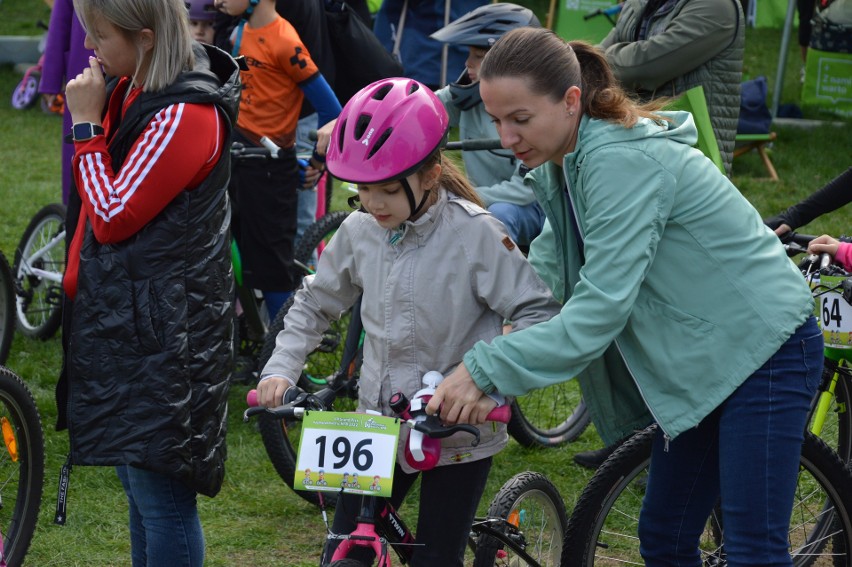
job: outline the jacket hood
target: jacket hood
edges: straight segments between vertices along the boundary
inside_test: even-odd
[[[180,74],[180,78],[162,91],[142,94],[139,100],[140,113],[145,114],[147,107],[155,108],[162,105],[161,101],[179,95],[182,102],[198,104],[212,103],[218,105],[228,117],[232,124],[236,124],[241,85],[238,65],[232,57],[217,47],[193,42],[194,67]]]
[[[666,138],[692,146],[697,143],[697,130],[691,113],[684,111],[659,111],[655,113],[670,120],[658,123],[646,118],[640,118],[632,128],[625,128],[620,124],[604,120],[594,119],[584,116],[581,122],[578,138],[578,148],[565,158],[575,155],[579,158],[588,153],[608,144],[655,138]]]

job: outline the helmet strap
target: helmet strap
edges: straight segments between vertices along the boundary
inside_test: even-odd
[[[400,181],[404,189],[409,202],[411,213],[409,220],[416,216],[424,206],[430,194],[430,190],[425,190],[422,198],[419,204],[415,205],[415,200],[412,188],[408,182],[407,178],[402,178]]]

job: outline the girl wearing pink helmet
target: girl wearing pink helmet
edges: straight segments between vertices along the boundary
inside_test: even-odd
[[[449,122],[442,102],[426,87],[412,79],[394,78],[376,82],[359,91],[345,106],[333,130],[325,164],[335,177],[357,184],[361,208],[346,219],[321,256],[316,275],[307,277],[286,317],[274,353],[263,370],[258,388],[258,402],[269,407],[280,405],[285,390],[296,383],[307,355],[319,344],[327,325],[361,298],[361,313],[365,334],[359,393],[359,410],[373,410],[392,416],[388,400],[398,390],[410,397],[422,387],[421,379],[429,369],[448,374],[478,339],[489,341],[502,333],[503,320],[512,320],[514,331],[551,318],[560,307],[506,233],[503,225],[481,207],[473,187],[441,152]],[[413,566],[462,566],[466,540],[494,455],[508,443],[505,425],[494,428],[489,424],[481,428],[481,443],[470,447],[470,436],[454,436],[442,441],[441,457],[435,468],[419,473],[402,456],[406,439],[400,439],[391,503],[398,507],[419,474],[423,474],[417,530],[418,546]],[[352,532],[358,497],[344,494],[336,509],[332,531],[339,534]]]

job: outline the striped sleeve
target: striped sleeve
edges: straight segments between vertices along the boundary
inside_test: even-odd
[[[148,223],[184,190],[191,189],[200,184],[216,163],[222,150],[224,132],[218,112],[214,106],[179,103],[164,108],[156,114],[133,145],[119,171],[114,171],[103,135],[77,144],[74,162],[77,186],[96,239],[102,244],[119,242],[133,235]]]

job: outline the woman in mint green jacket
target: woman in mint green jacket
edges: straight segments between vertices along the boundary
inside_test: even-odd
[[[583,42],[566,43],[548,30],[525,29],[508,32],[487,54],[480,70],[482,99],[495,121],[504,146],[535,171],[530,176],[551,227],[533,244],[533,260],[564,305],[559,316],[516,333],[477,344],[440,386],[428,409],[441,409],[444,420],[480,422],[492,405],[482,393],[524,394],[576,375],[602,440],[609,443],[654,421],[659,425],[639,528],[640,548],[647,565],[698,564],[698,539],[717,497],[721,494],[729,564],[788,565],[787,532],[806,416],[821,373],[823,340],[813,317],[810,291],[775,237],[733,185],[693,145],[698,138],[691,114],[659,111],[653,104],[639,107],[623,94],[600,52]]]

